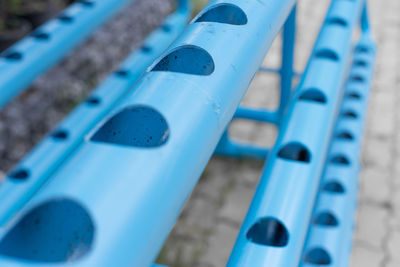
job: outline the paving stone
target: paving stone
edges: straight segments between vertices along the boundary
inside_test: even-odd
[[[387,266],[400,266],[400,231],[398,230],[391,233],[388,238],[389,238],[388,245],[389,259],[388,263],[390,264]]]
[[[209,246],[204,256],[200,262],[209,264],[210,266],[216,267],[225,266],[231,252],[238,233],[238,230],[228,224],[224,223],[220,223],[217,227],[215,232],[210,238]]]
[[[378,267],[383,260],[384,256],[384,253],[380,251],[371,250],[363,247],[361,246],[355,246],[352,251],[351,259],[350,263],[350,267]]]
[[[364,146],[362,158],[364,162],[369,165],[380,168],[385,169],[389,169],[393,155],[392,154],[393,145],[389,139],[377,138],[369,138],[368,141],[364,142],[365,146]],[[368,125],[368,131],[370,129]]]
[[[363,190],[363,194],[360,195],[361,199],[365,198],[376,202],[381,203],[389,201],[390,195],[389,196],[390,190],[390,173],[387,172],[387,170],[373,167],[371,168],[368,167],[363,169],[361,173],[361,177],[362,177],[361,181]]]
[[[357,218],[358,219],[356,231],[354,235],[354,240],[357,242],[361,242],[367,244],[372,248],[378,249],[382,247],[387,229],[386,228],[388,216],[388,212],[384,205],[379,206],[378,204],[373,205],[361,202],[359,205],[359,210]]]
[[[240,226],[247,212],[254,194],[254,188],[249,188],[242,184],[235,184],[234,188],[226,198],[219,214],[219,217],[224,219],[230,221],[236,225]]]

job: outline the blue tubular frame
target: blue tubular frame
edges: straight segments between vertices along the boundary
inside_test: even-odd
[[[298,266],[306,236],[315,198],[322,173],[335,121],[336,115],[339,111],[340,102],[343,93],[342,84],[345,80],[346,60],[350,55],[350,49],[351,37],[357,21],[361,14],[362,1],[333,1],[327,15],[327,21],[323,25],[312,54],[296,94],[293,98],[287,114],[280,128],[278,139],[268,158],[262,177],[228,263],[228,266]],[[312,90],[315,97],[301,98]]]
[[[169,50],[135,85],[132,90],[107,118],[94,129],[71,157],[54,173],[52,177],[20,212],[5,227],[4,233],[18,231],[19,222],[25,221],[31,212],[39,210],[46,219],[53,215],[42,209],[44,204],[57,202],[60,198],[72,200],[84,210],[88,211],[89,217],[95,226],[95,241],[87,256],[67,263],[71,266],[146,266],[151,265],[180,212],[228,124],[232,118],[254,75],[259,68],[273,40],[279,32],[294,6],[296,0],[273,1],[266,4],[266,0],[252,1],[231,0],[227,1],[213,0],[194,20]],[[109,132],[110,125],[115,125],[131,116],[136,118],[139,125],[145,124],[143,135],[147,137],[142,143],[131,139],[114,139],[121,128]],[[10,266],[31,266],[0,253],[0,265]],[[215,11],[220,9],[227,12],[223,17],[214,17]],[[40,243],[39,248],[47,249],[46,244]],[[49,227],[47,232],[52,233],[55,228]],[[131,123],[122,123],[126,126],[136,125]],[[6,234],[2,240],[10,240]],[[249,51],[245,55],[240,51]],[[20,243],[15,246],[28,244]]]
[[[260,182],[228,263],[228,267],[279,266],[346,266],[349,260],[353,222],[352,217],[356,208],[358,164],[362,133],[376,50],[371,37],[365,0],[343,1],[333,0],[297,90],[292,93],[292,79],[300,75],[293,70],[296,10],[296,0],[266,1],[212,0],[162,56],[143,72],[182,30],[190,14],[190,2],[181,0],[175,13],[145,41],[141,49],[133,54],[83,103],[79,106],[10,173],[0,188],[0,266],[14,267],[41,266],[101,267],[118,266],[163,266],[152,263],[213,152],[234,157],[268,158]],[[255,109],[239,105],[256,71],[269,71],[281,74],[281,99],[277,110]],[[229,137],[227,129],[230,122],[237,118],[275,124],[280,130],[275,146],[269,149],[233,142]],[[278,70],[260,67],[267,51],[283,26],[282,67]],[[353,53],[350,39],[358,21],[361,21],[361,37]]]
[[[303,254],[303,262],[299,265],[303,267],[310,266],[315,266],[310,260],[309,256],[311,251],[318,249],[325,252],[325,266],[347,266],[350,256],[352,240],[352,234],[354,227],[354,214],[356,210],[358,183],[357,179],[360,167],[359,162],[359,152],[361,148],[363,131],[365,120],[376,52],[376,48],[369,31],[368,27],[365,27],[367,20],[365,16],[366,12],[366,6],[363,11],[362,22],[362,26],[363,32],[360,40],[355,48],[353,63],[349,74],[350,79],[346,86],[346,91],[342,105],[342,111],[336,124],[335,135],[332,140],[331,145],[331,150],[328,155],[328,159],[338,154],[344,155],[350,160],[350,165],[346,166],[341,166],[327,162],[325,171],[320,188],[319,196],[314,209],[313,218],[315,219],[323,213],[329,212],[337,221],[337,225],[326,223],[317,222],[310,225],[307,240],[304,247]],[[342,187],[343,191],[337,190],[326,191],[328,185],[331,181],[335,181]],[[342,115],[348,110],[352,110],[358,116],[355,118],[347,118]],[[362,75],[364,81],[358,81],[350,80],[355,75]],[[349,135],[345,138],[336,134],[346,131]],[[359,51],[361,46],[366,51]]]
[[[154,62],[179,35],[183,30],[190,16],[191,10],[181,8],[175,13],[171,15],[166,19],[161,27],[157,29],[144,41],[142,46],[139,50],[134,52],[124,61],[116,72],[115,72],[98,87],[85,102],[80,105],[66,118],[61,122],[51,134],[47,137],[28,155],[17,165],[0,187],[0,227],[4,225],[9,219],[23,207],[26,203],[46,181],[51,174],[63,163],[66,158],[70,156],[79,144],[83,141],[84,137],[112,108],[129,90],[148,67]],[[25,172],[28,176],[24,182],[11,178],[21,172]],[[65,133],[67,136],[63,139],[57,138],[56,134]],[[165,25],[168,25],[168,31],[165,30]],[[181,1],[182,4],[187,1]]]
[[[294,6],[283,27],[283,36],[282,57],[281,68],[278,70],[264,67],[260,67],[259,71],[276,73],[280,74],[281,84],[280,91],[281,93],[279,106],[277,110],[258,109],[250,108],[252,107],[241,106],[237,109],[234,115],[234,119],[249,119],[266,123],[271,123],[279,127],[290,99],[292,91],[292,81],[295,76],[301,76],[293,70],[293,66],[295,45],[296,23],[296,6]],[[245,157],[265,160],[271,150],[267,148],[260,148],[253,145],[245,144],[232,140],[229,135],[229,130],[226,130],[221,139],[216,149],[215,154],[232,157]]]
[[[64,10],[59,17],[52,20],[40,27],[32,34],[8,49],[0,55],[0,109],[27,87],[32,81],[51,67],[61,59],[95,29],[131,0],[88,0],[71,4],[71,6]]]
[[[292,11],[285,24],[283,30],[282,60],[281,75],[281,90],[280,103],[277,116],[279,117],[278,123],[282,120],[286,109],[291,97],[292,88],[292,84],[294,73],[293,67],[294,63],[295,37],[296,33],[296,5]]]

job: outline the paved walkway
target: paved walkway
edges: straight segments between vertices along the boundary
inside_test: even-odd
[[[400,179],[396,179],[400,174],[400,117],[395,110],[400,97],[396,87],[400,82],[400,52],[398,48],[400,44],[400,0],[387,0],[385,1],[370,1],[371,18],[374,36],[378,43],[378,57],[370,103],[362,156],[363,169],[361,175],[360,199],[354,238],[354,245],[350,267],[400,267]],[[193,266],[206,267],[217,267],[224,266],[229,256],[243,219],[250,203],[261,172],[262,164],[257,162],[213,157],[186,206],[159,257],[160,262],[177,267]],[[299,6],[296,65],[299,70],[303,69],[330,0],[300,0]],[[277,105],[279,80],[271,74],[257,74],[243,102],[253,106],[275,107]],[[241,121],[233,124],[230,130],[236,139],[263,145],[272,145],[277,134],[273,127],[251,122]],[[266,58],[264,65],[279,66],[280,39],[274,44]]]

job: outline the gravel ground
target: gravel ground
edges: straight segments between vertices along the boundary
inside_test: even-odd
[[[32,86],[0,112],[0,175],[6,172],[14,165],[77,104],[112,70],[134,49],[138,47],[140,43],[173,9],[176,0],[137,0],[126,7],[111,20],[90,36],[85,42],[80,45],[61,62],[35,81]]]

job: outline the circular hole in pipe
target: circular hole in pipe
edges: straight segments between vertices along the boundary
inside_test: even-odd
[[[222,4],[218,4],[213,6],[207,10],[196,19],[195,23],[202,22],[211,22],[227,24],[236,25],[245,25],[248,21],[247,16],[243,10],[237,6],[233,4],[224,3]]]
[[[158,147],[164,145],[167,141],[169,137],[169,128],[166,119],[156,110],[147,106],[130,106],[121,110],[106,121],[96,132],[90,139],[91,141],[95,142],[126,146],[131,147],[144,147],[148,148],[153,147]]]
[[[98,97],[95,96],[91,96],[87,98],[85,102],[90,105],[93,106],[99,105],[101,103],[101,99]]]
[[[316,52],[316,56],[317,58],[326,59],[333,61],[338,61],[339,59],[339,58],[338,54],[334,51],[330,49],[321,49]]]
[[[129,71],[127,70],[122,69],[115,71],[115,74],[120,77],[127,77],[129,75]]]
[[[73,18],[71,16],[64,14],[63,14],[57,18],[59,19],[59,20],[65,23],[71,23],[73,22]]]
[[[246,234],[246,238],[250,241],[257,244],[261,245],[279,247],[283,247],[287,245],[289,240],[289,234],[286,228],[282,222],[273,217],[265,217],[260,219],[250,227]]]
[[[346,110],[342,112],[342,116],[346,118],[355,119],[359,118],[358,117],[358,116],[357,112],[356,112],[352,110]]]
[[[332,155],[330,162],[339,165],[350,165],[350,161],[347,156],[346,156],[342,154],[337,154],[333,156]]]
[[[33,32],[31,36],[36,39],[39,40],[48,40],[50,39],[50,35],[44,32]]]
[[[9,51],[11,52],[7,52],[1,56],[11,61],[17,61],[22,60],[23,56],[22,53],[21,53],[17,51]]]
[[[309,101],[323,104],[327,102],[327,100],[325,94],[323,93],[318,89],[312,88],[313,89],[308,89],[301,93],[301,94],[299,97],[300,100]]]
[[[184,45],[174,49],[165,56],[155,65],[151,71],[160,71],[181,73],[194,75],[198,75],[205,76],[210,75],[214,72],[215,66],[214,62],[210,54],[204,49],[200,47],[191,45]]]
[[[339,223],[338,220],[335,215],[334,215],[330,212],[326,211],[318,213],[314,218],[313,221],[314,224],[322,226],[327,226],[331,227],[338,226]]]
[[[310,249],[306,252],[306,253],[303,260],[307,263],[322,265],[327,265],[331,264],[332,261],[330,256],[326,250],[322,248],[318,247]]]
[[[311,154],[307,148],[307,147],[302,144],[298,142],[290,142],[282,147],[279,151],[278,153],[278,157],[284,159],[292,161],[296,161],[309,163],[311,160]]]
[[[345,192],[345,188],[343,186],[339,181],[333,180],[331,181],[326,182],[324,186],[323,187],[323,191],[336,194],[343,194]]]
[[[86,255],[90,250],[94,241],[95,229],[93,221],[85,208],[78,203],[72,200],[63,198],[46,201],[26,212],[6,234],[0,242],[0,255],[20,260],[32,262],[36,266],[40,266],[35,264],[39,262],[41,267],[50,263],[70,263],[79,259]]]
[[[345,19],[338,17],[332,17],[334,18],[330,18],[327,20],[327,24],[336,25],[343,27],[347,27],[348,25],[347,21]]]
[[[361,67],[366,67],[368,66],[368,62],[364,60],[358,59],[359,60],[355,60],[353,64],[356,66]]]
[[[66,140],[68,137],[68,132],[65,130],[58,130],[54,132],[51,135],[52,138],[56,140]]]
[[[28,170],[26,169],[18,169],[11,171],[8,175],[8,177],[14,180],[26,180],[29,176],[30,174]]]

